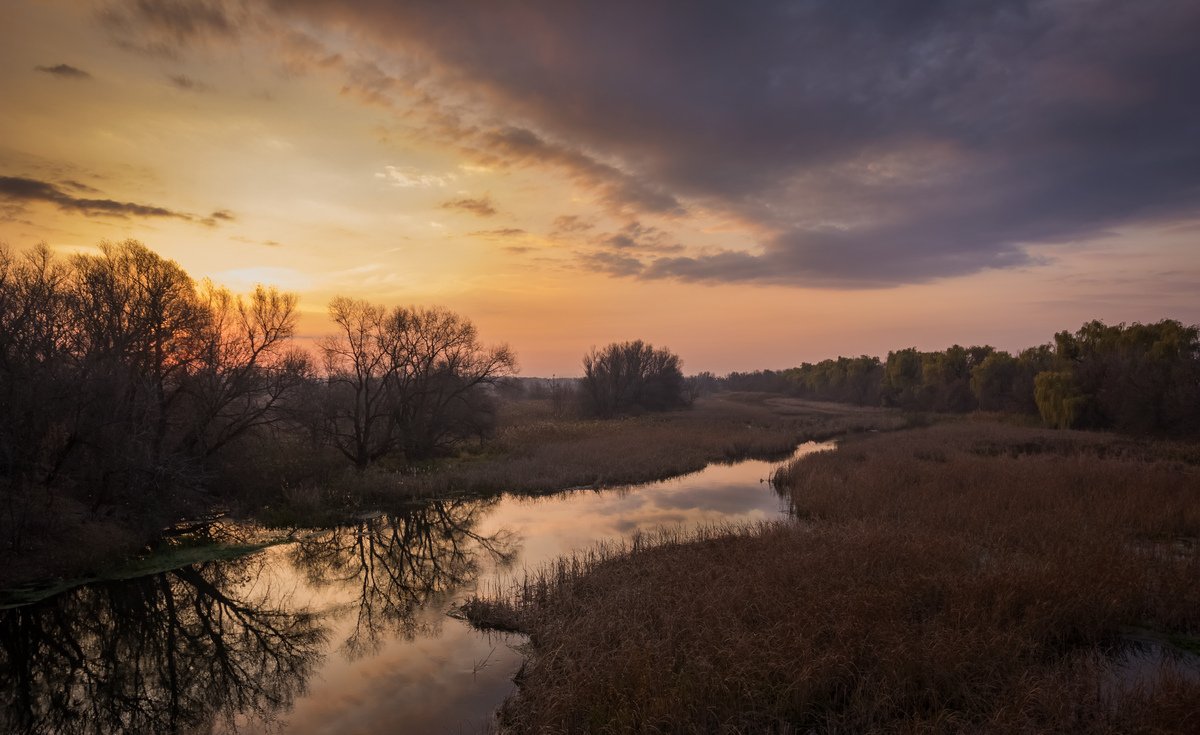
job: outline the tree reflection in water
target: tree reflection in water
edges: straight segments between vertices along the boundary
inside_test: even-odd
[[[41,602],[0,612],[0,732],[122,733],[165,733],[210,730],[219,724],[233,725],[243,715],[268,721],[289,708],[294,698],[302,692],[328,635],[317,616],[307,611],[288,610],[286,601],[271,600],[271,590],[257,589],[253,599],[238,599],[236,591],[261,572],[264,554],[235,561],[205,563],[136,579],[90,584]]]
[[[483,537],[473,529],[498,500],[461,499],[429,502],[421,506],[326,531],[294,545],[289,558],[315,588],[338,588],[351,594],[358,619],[342,648],[353,659],[377,649],[385,635],[409,640],[436,632],[443,615],[422,615],[427,604],[476,580],[485,557],[503,565],[515,557],[515,541],[507,531]]]
[[[0,733],[168,733],[235,729],[247,719],[272,722],[301,696],[329,638],[327,614],[297,608],[288,590],[269,589],[267,567],[279,555],[261,554],[233,561],[210,562],[134,579],[93,583],[28,606],[0,611]],[[288,558],[314,588],[350,592],[357,618],[343,648],[353,658],[375,648],[386,634],[408,639],[434,631],[442,615],[429,613],[425,606],[475,580],[485,558],[504,563],[512,559],[515,546],[507,532],[483,537],[473,529],[496,501],[434,501],[420,507],[319,533],[289,549]]]

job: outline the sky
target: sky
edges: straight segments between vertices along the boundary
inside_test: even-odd
[[[686,372],[779,369],[831,357],[984,343],[1015,352],[1085,322],[1200,321],[1200,4],[1191,0],[992,2],[683,2],[196,0],[0,0],[0,240],[16,251],[44,241],[61,254],[90,250],[103,240],[137,239],[191,273],[242,291],[262,282],[301,293],[303,340],[330,331],[324,306],[339,293],[387,305],[444,305],[473,319],[484,341],[510,343],[526,376],[578,375],[584,351],[614,341],[642,339],[681,354]]]

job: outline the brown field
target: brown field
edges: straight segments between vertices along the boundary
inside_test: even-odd
[[[1200,663],[1184,650],[1200,642],[1200,449],[1194,445],[1142,442],[1101,434],[1059,432],[966,420],[849,440],[836,452],[811,455],[780,472],[776,483],[793,498],[796,521],[744,529],[712,529],[685,540],[665,533],[563,560],[490,597],[472,601],[465,610],[477,624],[520,629],[531,634],[529,657],[518,677],[520,691],[502,709],[502,729],[517,732],[1195,732],[1200,711]],[[1156,643],[1138,650],[1134,639]]]
[[[441,492],[457,489],[544,492],[579,486],[607,487],[654,481],[703,469],[708,463],[790,454],[799,443],[873,429],[889,430],[902,427],[905,423],[897,411],[811,402],[771,395],[735,393],[699,400],[693,409],[610,420],[554,419],[545,403],[534,401],[510,403],[489,456],[441,469],[423,482],[421,492]]]
[[[289,513],[281,513],[277,522],[302,524],[327,509],[352,508],[382,506],[415,498],[476,493],[548,493],[576,487],[610,487],[654,481],[699,470],[710,463],[756,457],[786,457],[800,443],[871,430],[893,430],[906,426],[906,420],[895,410],[811,402],[765,394],[733,393],[699,399],[693,409],[608,420],[555,417],[549,400],[515,401],[502,404],[497,433],[485,448],[416,472],[373,470],[360,475],[349,471],[322,486],[304,482],[286,491]]]

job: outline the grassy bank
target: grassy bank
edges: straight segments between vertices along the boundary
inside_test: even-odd
[[[411,499],[506,492],[540,494],[578,487],[610,487],[654,481],[703,469],[709,463],[756,457],[786,457],[799,443],[870,430],[891,430],[904,426],[907,420],[894,410],[817,403],[765,394],[733,393],[699,400],[693,409],[610,420],[590,420],[555,416],[549,400],[514,401],[503,405],[497,434],[485,449],[465,452],[461,456],[413,471],[375,470],[362,474],[347,472],[321,483],[302,481],[287,489],[265,518],[277,524],[310,524],[351,512]]]
[[[421,494],[436,494],[458,490],[540,493],[581,486],[608,487],[648,482],[697,471],[714,462],[733,461],[753,457],[785,457],[800,443],[874,429],[891,430],[906,424],[897,411],[824,404],[768,395],[736,393],[700,400],[693,409],[606,421],[553,418],[545,404],[530,402],[512,404],[490,455],[462,462],[418,478],[415,488]]]
[[[799,442],[871,429],[894,429],[906,423],[895,411],[815,403],[762,394],[740,393],[700,399],[694,409],[605,421],[555,416],[550,400],[511,401],[501,404],[496,437],[483,448],[468,448],[460,456],[413,468],[383,465],[358,473],[339,455],[281,441],[248,443],[236,450],[217,482],[213,498],[235,517],[277,528],[334,526],[360,514],[429,498],[506,492],[543,493],[581,486],[605,487],[646,482],[698,470],[711,462],[790,453]],[[0,590],[36,580],[38,590],[53,587],[65,579],[93,578],[123,560],[135,558],[162,540],[158,527],[133,527],[114,518],[96,518],[83,510],[47,506],[40,510],[47,522],[19,553],[0,549]]]
[[[531,634],[531,654],[518,678],[521,693],[505,704],[501,720],[511,731],[620,732],[772,731],[777,732],[1191,732],[1200,704],[1195,658],[1121,668],[1132,625],[1188,647],[1200,632],[1200,473],[1196,446],[1139,442],[1106,435],[1054,432],[971,420],[849,441],[839,451],[810,456],[781,471],[775,481],[791,497],[797,520],[786,524],[704,532],[692,540],[661,536],[560,561],[509,590],[466,606],[476,623],[521,629]]]

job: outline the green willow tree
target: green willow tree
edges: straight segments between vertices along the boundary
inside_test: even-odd
[[[1158,323],[1108,326],[1099,321],[1087,322],[1074,334],[1064,331],[1055,335],[1056,371],[1069,373],[1079,393],[1087,399],[1078,406],[1073,424],[1081,426],[1110,427],[1128,431],[1183,433],[1200,431],[1200,326],[1186,326],[1175,320],[1163,320]]]
[[[1074,375],[1069,371],[1045,371],[1035,377],[1035,400],[1043,422],[1052,427],[1060,429],[1073,428],[1084,414],[1087,408],[1088,400],[1075,381]]]

